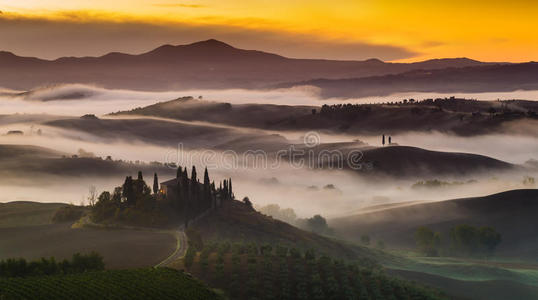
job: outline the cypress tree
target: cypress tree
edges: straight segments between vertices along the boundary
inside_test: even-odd
[[[179,178],[183,175],[181,166],[179,166],[177,170],[176,177],[177,178]]]
[[[194,183],[198,182],[197,181],[197,175],[195,166],[192,167],[191,176],[191,181]]]
[[[229,199],[234,199],[232,188],[232,181],[230,177],[229,180],[229,187],[228,185],[229,193]]]
[[[181,180],[181,184],[182,188],[181,192],[182,196],[181,200],[183,201],[182,205],[178,205],[183,207],[185,224],[185,229],[187,228],[191,213],[190,210],[191,210],[190,199],[190,183],[187,174],[186,166]]]
[[[140,171],[138,171],[138,178],[136,178],[140,181],[144,181],[143,180],[142,172]]]
[[[158,179],[157,173],[154,173],[154,177],[153,190],[154,194],[157,194],[159,190]]]
[[[191,208],[195,215],[199,212],[198,194],[198,187],[197,174],[195,166],[193,166],[192,169],[191,173],[190,186],[190,195],[189,200],[192,205]]]
[[[133,188],[133,181],[131,176],[127,176],[123,185],[122,194],[123,197],[126,198],[126,201],[129,206],[134,205],[136,200],[135,201],[135,196]]]
[[[204,200],[203,198],[204,204],[204,209],[207,209],[211,207],[212,201],[211,196],[210,181],[207,168],[206,166],[204,173],[204,181],[203,186],[204,196],[203,194]]]
[[[227,200],[229,195],[228,190],[228,184],[226,178],[223,182],[223,199]]]

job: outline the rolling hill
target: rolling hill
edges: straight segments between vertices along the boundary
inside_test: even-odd
[[[437,69],[451,67],[481,66],[488,64],[464,58],[431,60],[417,63],[387,63],[374,59],[363,61],[340,61],[305,59],[292,59],[269,53],[259,51],[238,49],[218,40],[208,40],[186,45],[164,45],[146,53],[135,55],[120,53],[112,53],[99,57],[64,57],[52,61],[26,57],[21,57],[9,52],[0,52],[0,81],[3,87],[21,90],[29,90],[40,86],[67,83],[77,83],[96,84],[104,87],[140,90],[161,90],[203,88],[259,88],[281,83],[310,80],[317,78],[329,78],[334,79],[394,74],[419,69]]]
[[[282,84],[277,86],[283,88],[306,85],[320,88],[322,97],[330,98],[334,97],[345,98],[379,96],[387,96],[394,93],[417,92],[462,93],[497,92],[506,92],[520,90],[538,90],[538,63],[534,62],[525,63],[508,65],[504,64],[481,66],[470,66],[462,68],[449,68],[438,70],[415,70],[403,73],[378,76],[334,79],[325,78],[293,83]]]
[[[75,253],[88,253],[92,251],[97,251],[103,256],[107,268],[114,269],[154,266],[175,250],[176,242],[174,235],[167,231],[121,230],[107,230],[91,228],[72,228],[71,222],[53,223],[52,218],[56,211],[67,204],[55,203],[23,202],[16,202],[0,203],[0,236],[3,236],[0,240],[0,260],[11,258],[24,258],[30,260],[39,259],[43,257],[54,257],[59,260],[69,258]],[[2,292],[2,282],[0,282],[0,296]]]
[[[159,144],[165,146],[177,147],[178,143],[182,143],[184,149],[194,149],[233,150],[239,153],[244,153],[249,150],[264,150],[268,159],[275,158],[278,153],[278,158],[291,159],[290,147],[309,151],[294,154],[295,158],[312,154],[314,158],[319,158],[317,168],[329,168],[341,165],[345,168],[354,170],[347,160],[355,150],[363,151],[359,162],[372,167],[360,169],[358,173],[363,174],[385,175],[397,177],[408,176],[414,177],[456,175],[462,176],[479,173],[486,171],[505,171],[514,169],[514,165],[488,157],[469,153],[456,153],[432,151],[415,147],[402,146],[378,147],[369,147],[361,143],[350,142],[334,143],[324,143],[312,148],[307,148],[302,144],[294,145],[293,142],[278,134],[271,134],[261,131],[204,124],[177,122],[170,120],[162,120],[147,118],[138,118],[134,116],[130,119],[66,119],[45,123],[51,126],[73,129],[92,134],[96,137],[117,141]],[[344,155],[337,158],[331,156],[335,150]]]
[[[305,250],[313,248],[320,252],[330,254],[343,259],[356,259],[360,257],[366,257],[375,258],[377,254],[365,248],[351,245],[299,229],[289,224],[264,215],[256,211],[251,207],[239,201],[224,201],[222,207],[196,222],[192,227],[201,234],[204,241],[254,242],[260,244],[268,243],[273,244],[290,245]]]
[[[189,97],[185,97],[131,110],[112,113],[111,116],[146,116],[166,118],[185,121],[200,121],[234,126],[285,131],[310,130],[351,134],[380,135],[389,132],[393,134],[412,131],[423,132],[439,131],[462,136],[469,136],[493,133],[513,132],[515,129],[504,126],[521,120],[528,122],[531,128],[534,120],[525,113],[538,111],[538,102],[518,100],[500,102],[492,101],[476,101],[464,99],[440,99],[426,103],[400,103],[388,105],[351,105],[345,104],[325,107],[258,104],[236,104],[199,100]],[[524,130],[525,126],[512,125],[521,134],[534,134],[533,130]],[[491,109],[497,113],[492,116]]]
[[[74,184],[78,179],[82,180],[90,178],[117,178],[126,174],[136,174],[136,172],[141,171],[146,174],[152,174],[156,172],[163,176],[171,176],[175,171],[161,164],[142,164],[118,160],[106,159],[99,157],[73,155],[38,146],[26,145],[12,145],[0,144],[0,173],[3,178],[3,185],[18,184],[30,186],[37,186],[50,184],[56,182],[60,179],[69,179],[70,184]]]
[[[427,226],[445,235],[451,226],[462,224],[468,224],[476,226],[492,226],[502,235],[502,241],[497,250],[496,255],[515,258],[527,257],[535,260],[538,249],[538,240],[536,236],[538,225],[536,218],[538,211],[538,189],[529,190],[514,190],[483,197],[467,198],[428,203],[411,203],[406,206],[391,207],[373,212],[367,212],[337,219],[329,220],[329,224],[341,235],[352,240],[358,240],[361,234],[369,234],[376,239],[382,239],[391,247],[415,248],[414,231],[420,226]]]

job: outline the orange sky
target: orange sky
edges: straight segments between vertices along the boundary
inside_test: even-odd
[[[136,23],[140,26],[158,26],[169,33],[170,43],[194,42],[198,33],[201,39],[211,36],[241,47],[265,50],[295,57],[320,57],[350,59],[361,59],[378,56],[383,60],[412,61],[445,57],[466,57],[486,61],[523,61],[536,60],[538,51],[538,4],[534,1],[513,0],[508,2],[495,0],[461,1],[424,1],[416,0],[400,1],[300,0],[277,1],[273,0],[211,0],[189,1],[149,0],[71,0],[67,1],[51,0],[0,0],[1,19],[9,25],[17,22],[25,26],[5,26],[0,29],[0,38],[4,36],[13,38],[12,48],[0,44],[1,49],[32,55],[36,45],[31,43],[33,31],[31,25],[36,20],[46,23],[51,28],[49,33],[39,22],[39,30],[67,45],[68,36],[54,23],[77,24],[65,31],[70,31],[73,36],[82,37],[89,31],[99,29],[84,29],[82,25],[89,26]],[[146,51],[167,39],[164,34],[158,39],[149,39],[146,45],[125,33],[124,47],[118,43],[111,43],[112,50],[135,52]],[[83,54],[96,55],[107,50],[92,46],[85,52],[81,45],[73,44],[73,55]],[[50,58],[66,54],[70,49],[62,51],[51,48],[43,55]],[[96,34],[87,37],[98,43],[108,43]],[[27,37],[28,41],[14,40],[18,29],[22,40]],[[111,34],[109,30],[103,29],[102,37]]]

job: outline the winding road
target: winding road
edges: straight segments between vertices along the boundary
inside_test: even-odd
[[[182,258],[185,254],[187,250],[187,238],[182,225],[179,229],[175,234],[177,241],[177,245],[175,250],[171,255],[161,262],[154,267],[160,267],[165,267],[175,260]]]

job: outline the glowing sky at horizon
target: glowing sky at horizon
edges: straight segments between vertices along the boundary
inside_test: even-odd
[[[495,0],[461,1],[428,1],[414,0],[406,1],[386,0],[376,1],[370,0],[362,1],[340,0],[331,1],[311,0],[293,0],[283,1],[251,0],[247,1],[231,0],[172,1],[168,0],[72,0],[68,1],[52,0],[0,0],[0,19],[27,22],[42,20],[49,22],[94,23],[124,23],[129,22],[155,24],[169,28],[191,26],[197,28],[201,26],[221,27],[225,30],[230,27],[245,31],[260,31],[282,36],[282,40],[294,38],[307,38],[319,44],[336,45],[334,49],[356,43],[368,45],[394,47],[379,55],[397,61],[415,61],[433,58],[450,57],[466,57],[486,61],[510,61],[514,62],[536,60],[538,51],[538,4],[534,1],[525,0],[503,1]],[[254,37],[244,38],[238,37],[236,43],[252,48],[263,48],[264,44],[257,46]],[[308,49],[297,48],[289,55],[309,57]],[[330,58],[338,58],[339,53],[327,51],[319,53]],[[353,58],[353,54],[346,53],[342,59]],[[283,42],[282,53],[288,55]],[[128,42],[123,50],[129,52]]]

